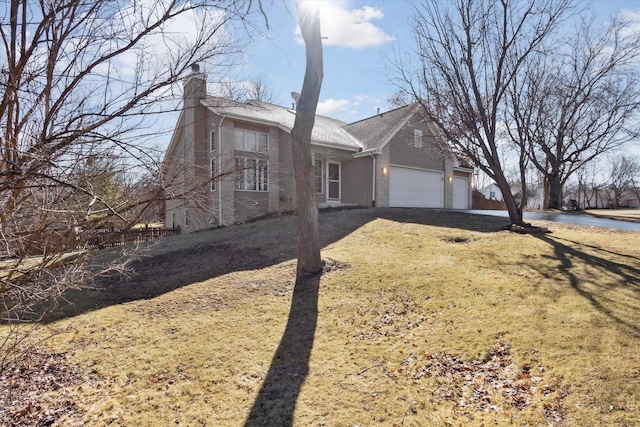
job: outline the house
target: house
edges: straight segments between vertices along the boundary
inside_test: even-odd
[[[487,199],[502,201],[503,197],[502,193],[500,189],[496,183],[492,183],[477,190]]]
[[[195,66],[185,82],[183,107],[164,159],[162,172],[167,182],[166,223],[168,227],[178,226],[185,232],[216,226],[237,223],[271,212],[295,210],[295,184],[292,160],[291,133],[295,117],[294,109],[258,101],[236,102],[206,95],[206,78]],[[390,207],[411,207],[461,209],[470,209],[472,168],[463,165],[445,146],[434,125],[422,120],[415,106],[406,106],[350,124],[317,115],[312,134],[312,160],[315,167],[318,202],[320,207],[352,205]]]

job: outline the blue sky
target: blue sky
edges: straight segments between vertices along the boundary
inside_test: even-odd
[[[387,100],[396,92],[385,74],[385,56],[390,56],[394,49],[401,50],[413,41],[409,22],[411,15],[410,0],[363,1],[359,0],[314,0],[321,4],[321,23],[323,36],[328,38],[324,41],[324,77],[318,113],[349,122],[356,121],[374,115],[379,107],[381,112],[390,109]],[[269,86],[274,94],[274,103],[287,106],[292,102],[290,92],[301,90],[305,64],[305,49],[300,37],[296,32],[297,22],[294,3],[290,0],[274,0],[268,12],[270,29],[266,33],[267,38],[255,40],[245,53],[244,64],[241,75],[246,78],[260,76]],[[594,0],[591,7],[595,14],[604,19],[621,10],[634,11],[640,28],[640,0]]]

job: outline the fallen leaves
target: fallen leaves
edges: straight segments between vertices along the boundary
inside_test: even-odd
[[[454,411],[460,415],[469,414],[475,411],[490,412],[504,412],[512,409],[523,410],[530,406],[540,404],[544,410],[547,421],[551,424],[562,424],[564,417],[563,399],[568,395],[561,383],[561,379],[554,378],[544,384],[542,376],[533,375],[531,366],[526,365],[518,371],[510,359],[510,346],[500,341],[482,358],[467,361],[457,356],[448,354],[425,354],[426,363],[417,364],[414,357],[404,360],[403,365],[413,364],[414,368],[411,375],[415,381],[430,378],[435,385],[424,389],[439,405],[447,401],[452,403]],[[541,374],[546,370],[541,365],[535,368]]]
[[[63,416],[78,411],[77,405],[71,398],[62,394],[51,394],[50,392],[81,382],[81,374],[68,363],[68,356],[63,353],[50,353],[39,347],[35,346],[28,349],[17,362],[0,374],[0,424],[10,426],[50,425]]]

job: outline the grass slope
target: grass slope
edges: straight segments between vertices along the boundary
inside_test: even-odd
[[[308,311],[290,312],[295,272],[295,217],[282,217],[224,229],[166,238],[135,265],[139,274],[126,281],[104,282],[91,292],[72,296],[76,304],[60,312],[58,319],[46,325],[47,332],[57,334],[49,344],[58,352],[67,352],[73,365],[83,376],[83,382],[53,392],[74,400],[78,409],[58,421],[59,425],[200,425],[233,426],[262,424],[268,418],[271,425],[322,426],[594,425],[639,426],[640,420],[640,234],[539,222],[554,233],[530,236],[496,230],[503,219],[439,211],[379,208],[332,212],[320,216],[324,239],[323,258],[335,260],[333,269],[321,278],[318,297]],[[312,347],[309,355],[296,358],[296,333]],[[281,415],[276,409],[265,419],[265,410],[287,407]]]

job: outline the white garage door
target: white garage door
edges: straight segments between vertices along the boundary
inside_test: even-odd
[[[444,208],[444,190],[443,173],[398,167],[391,167],[389,172],[390,184],[389,205],[392,207],[411,207]]]
[[[468,180],[466,177],[454,177],[453,182],[453,209],[457,209],[464,210],[469,209],[469,201],[468,193],[469,189]]]

